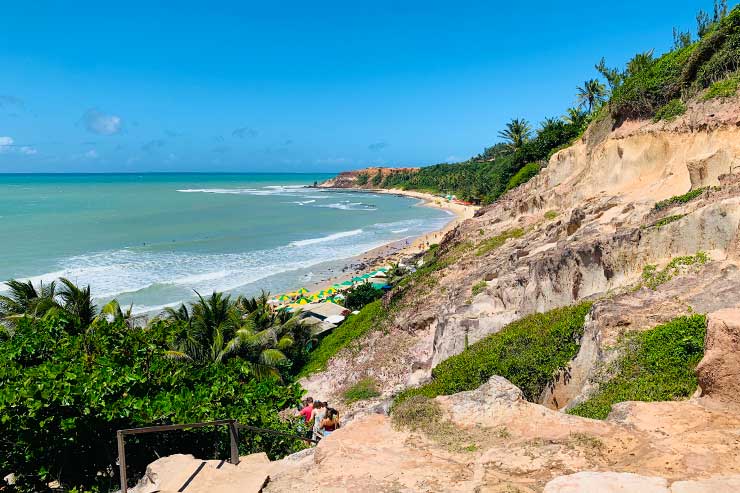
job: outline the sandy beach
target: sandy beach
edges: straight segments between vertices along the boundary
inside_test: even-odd
[[[358,191],[398,195],[415,198],[421,201],[417,206],[426,207],[433,207],[451,212],[455,216],[442,229],[430,232],[414,238],[403,239],[386,244],[347,260],[343,269],[334,276],[318,280],[306,287],[311,291],[318,291],[334,284],[375,269],[395,263],[404,258],[412,256],[427,250],[429,246],[440,242],[447,232],[453,229],[462,222],[473,217],[475,213],[480,207],[451,202],[434,195],[421,192],[396,189],[355,189]],[[340,189],[346,191],[349,189]]]

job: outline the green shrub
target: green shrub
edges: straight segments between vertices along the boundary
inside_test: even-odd
[[[559,216],[559,213],[556,211],[553,210],[545,212],[544,217],[549,221],[553,220]]]
[[[374,288],[370,282],[365,282],[352,288],[346,295],[344,306],[348,309],[353,311],[361,309],[368,304],[382,297],[383,293],[381,290]]]
[[[642,275],[643,285],[654,290],[659,286],[673,279],[676,275],[680,274],[683,269],[687,267],[699,265],[703,265],[710,259],[705,252],[698,252],[693,256],[684,256],[673,258],[662,271],[658,271],[656,265],[648,265],[644,267]]]
[[[473,344],[460,354],[448,358],[433,369],[431,381],[423,386],[406,390],[397,396],[394,407],[413,396],[436,397],[476,389],[494,375],[503,376],[521,389],[528,400],[536,401],[558,371],[566,367],[577,353],[583,332],[583,323],[591,305],[587,302],[576,305],[552,310],[542,314],[533,314],[505,326],[501,331]]]
[[[377,388],[377,382],[372,378],[366,378],[359,381],[344,392],[344,399],[347,404],[350,404],[357,401],[371,399],[381,395]]]
[[[482,280],[472,286],[472,295],[475,296],[486,290],[487,285],[487,282],[484,280]]]
[[[657,111],[653,119],[654,123],[663,120],[670,122],[674,120],[685,113],[687,109],[684,103],[679,99],[673,99]]]
[[[356,184],[359,186],[363,186],[367,184],[369,180],[369,176],[365,173],[360,173],[357,177]]]
[[[380,299],[367,305],[356,315],[349,315],[345,321],[321,341],[316,348],[309,354],[308,361],[299,373],[299,378],[315,372],[324,370],[329,360],[341,350],[371,331],[381,327],[387,316],[387,311],[383,307]]]
[[[692,200],[702,195],[707,189],[707,187],[702,187],[690,191],[685,194],[671,197],[667,199],[657,202],[654,207],[654,210],[659,211],[667,208],[671,206],[676,205],[687,203]]]
[[[686,216],[686,214],[680,214],[678,215],[674,215],[668,216],[657,221],[651,225],[649,227],[658,229],[666,225],[679,220]]]
[[[506,187],[506,191],[511,190],[525,183],[538,174],[540,170],[540,165],[536,163],[529,163],[520,169],[508,182]]]
[[[519,228],[505,231],[499,235],[493,237],[482,242],[478,245],[476,255],[482,256],[487,254],[503,245],[509,238],[521,238],[524,234],[524,230]]]
[[[703,357],[706,326],[706,319],[702,314],[677,318],[668,323],[644,332],[629,334],[622,341],[624,354],[611,368],[613,376],[601,384],[596,394],[586,401],[568,410],[569,414],[598,419],[606,419],[613,404],[628,401],[669,401],[688,397],[696,390],[697,382],[695,367]]]
[[[735,75],[735,76],[713,83],[706,92],[702,98],[706,101],[717,98],[728,98],[733,97],[737,94],[740,83],[740,75]]]
[[[381,184],[383,180],[383,176],[381,171],[378,171],[376,175],[374,175],[371,182],[374,188],[375,187],[380,187]]]
[[[233,418],[245,424],[285,431],[294,431],[294,426],[281,420],[278,411],[298,404],[302,392],[298,384],[284,385],[270,379],[257,381],[246,362],[235,358],[222,364],[198,364],[166,358],[168,327],[160,323],[149,329],[129,328],[123,323],[95,322],[87,331],[71,334],[65,330],[68,321],[58,311],[36,320],[21,319],[12,337],[0,343],[0,422],[3,428],[0,443],[0,470],[3,474],[16,473],[16,491],[47,491],[46,483],[58,480],[64,489],[111,491],[119,485],[115,436],[118,429],[173,423],[187,423]],[[128,437],[126,441],[129,479],[135,480],[142,475],[147,464],[161,455],[191,453],[204,458],[228,457],[228,439],[224,427]],[[266,451],[270,457],[277,458],[304,447],[300,440],[265,435],[245,437],[240,444],[240,453]]]
[[[696,46],[696,44],[664,54],[648,67],[628,77],[623,84],[615,89],[610,104],[611,112],[618,121],[633,118],[641,118],[654,116],[658,109],[680,96],[683,85],[682,76],[683,69]]]

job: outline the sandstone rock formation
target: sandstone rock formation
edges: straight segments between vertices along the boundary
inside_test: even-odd
[[[440,246],[441,255],[450,255],[450,265],[433,274],[435,289],[417,288],[404,298],[412,301],[394,315],[394,324],[383,334],[371,333],[360,344],[367,351],[342,353],[329,363],[327,371],[303,382],[309,392],[337,401],[339,394],[334,382],[353,383],[352,376],[372,374],[382,385],[385,397],[428,376],[435,365],[510,322],[531,313],[544,311],[585,299],[598,299],[581,352],[575,362],[567,390],[558,387],[542,398],[555,408],[567,406],[588,389],[592,366],[609,355],[604,347],[628,330],[644,330],[689,311],[709,312],[735,305],[739,289],[740,237],[740,103],[737,98],[722,102],[692,103],[684,116],[671,123],[627,122],[613,131],[591,128],[579,143],[554,155],[547,168],[531,181],[514,190],[449,233]],[[633,291],[648,264],[664,267],[675,257],[693,255],[702,250],[712,261],[700,269],[684,269],[657,290]],[[710,187],[699,198],[658,211],[653,209],[654,202],[701,187]],[[480,256],[477,245],[511,231],[520,231],[496,249]],[[473,297],[472,286],[486,280],[486,288]]]
[[[709,315],[707,335],[705,346],[705,356],[697,368],[697,372],[702,395],[728,404],[740,410],[740,309],[733,308],[720,310]]]
[[[388,416],[375,415],[358,418],[320,443],[313,454],[304,457],[299,461],[275,462],[266,492],[311,491],[398,491],[409,492],[466,491],[577,492],[708,491],[707,487],[730,491],[740,478],[740,414],[705,405],[703,400],[654,403],[631,402],[619,404],[606,422],[567,415],[524,400],[519,389],[501,377],[494,377],[477,390],[435,398],[443,418],[442,433],[411,432],[395,429]],[[591,472],[569,476],[582,470]]]

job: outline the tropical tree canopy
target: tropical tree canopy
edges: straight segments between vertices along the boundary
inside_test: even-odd
[[[577,87],[577,102],[580,108],[587,108],[588,113],[591,113],[596,106],[604,102],[607,94],[606,89],[603,83],[596,79],[591,79],[584,82],[583,86]]]
[[[525,119],[515,118],[506,124],[506,128],[498,133],[499,137],[505,140],[510,149],[514,151],[519,149],[527,140],[528,142],[532,130],[530,124]]]

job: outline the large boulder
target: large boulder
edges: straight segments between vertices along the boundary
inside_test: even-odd
[[[709,314],[704,357],[697,367],[697,374],[702,396],[720,402],[735,406],[740,405],[740,308],[731,308],[717,311]]]

